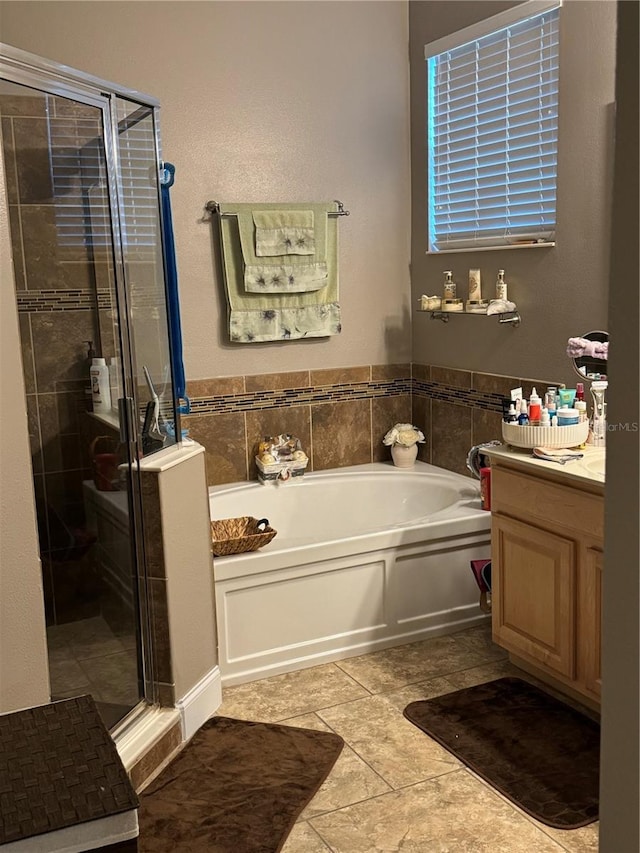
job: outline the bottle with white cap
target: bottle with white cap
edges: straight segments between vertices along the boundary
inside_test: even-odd
[[[92,361],[92,365],[90,369],[91,389],[93,412],[97,414],[109,414],[111,410],[111,399],[109,379],[109,371],[105,358],[98,357],[94,357]]]
[[[540,421],[541,417],[541,413],[542,403],[541,399],[537,393],[535,387],[533,387],[529,402],[529,419],[531,423],[536,423]]]

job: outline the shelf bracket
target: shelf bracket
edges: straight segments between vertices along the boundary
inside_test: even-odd
[[[515,327],[519,326],[521,322],[520,314],[516,311],[512,311],[499,315],[499,324],[509,324]]]

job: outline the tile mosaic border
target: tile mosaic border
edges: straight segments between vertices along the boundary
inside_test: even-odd
[[[502,412],[502,404],[503,394],[489,393],[472,389],[467,389],[435,382],[430,382],[414,378],[412,382],[411,392],[412,396],[423,397],[464,406],[498,412]]]
[[[385,381],[372,381],[356,383],[339,383],[334,385],[310,386],[277,390],[266,390],[226,395],[219,395],[191,400],[191,414],[195,415],[245,412],[261,409],[267,409],[366,399],[411,394],[412,381],[409,377]]]
[[[112,294],[109,288],[97,288],[97,307],[94,293],[90,291],[61,289],[20,290],[16,292],[18,313],[36,313],[60,311],[101,309],[112,308]]]
[[[230,388],[238,389],[231,393],[217,394],[191,398],[191,415],[199,415],[247,412],[260,409],[269,409],[366,399],[391,396],[410,395],[498,413],[502,411],[503,393],[481,390],[473,387],[474,381],[469,377],[467,388],[455,384],[455,380],[438,382],[414,376],[390,379],[278,388],[265,388],[253,391],[244,390],[242,377],[222,377],[216,381],[225,381]],[[514,386],[528,384],[529,380],[501,376],[496,378]],[[477,373],[474,377],[494,377],[489,374]],[[414,365],[421,374],[425,366]],[[204,383],[208,380],[196,380],[197,383]]]

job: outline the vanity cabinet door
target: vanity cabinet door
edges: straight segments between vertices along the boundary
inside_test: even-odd
[[[582,679],[587,690],[599,698],[601,694],[601,621],[603,553],[598,547],[586,547],[584,553],[580,578],[580,612],[581,622],[579,634],[579,656]]]
[[[509,651],[570,679],[576,676],[576,628],[575,603],[577,562],[575,541],[497,513],[492,518],[493,592],[492,613],[494,641]]]

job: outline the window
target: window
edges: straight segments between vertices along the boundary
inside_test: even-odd
[[[53,194],[59,245],[70,248],[81,247],[95,249],[111,247],[111,216],[107,186],[101,111],[96,107],[80,105],[75,111],[65,110],[66,100],[59,97],[56,101],[56,114],[48,116],[48,126]],[[118,129],[117,151],[119,166],[117,175],[123,206],[121,222],[122,238],[125,247],[143,257],[154,253],[158,243],[158,193],[154,127],[150,109],[141,107],[131,114],[129,102],[117,100]]]
[[[428,73],[428,227],[430,252],[553,242],[555,231],[558,122],[559,3],[532,0],[425,47]]]

